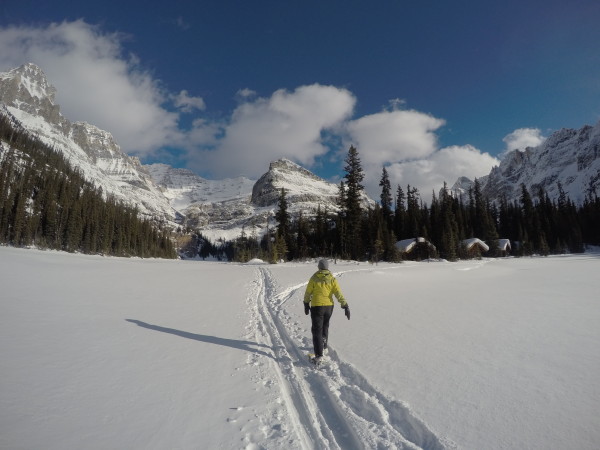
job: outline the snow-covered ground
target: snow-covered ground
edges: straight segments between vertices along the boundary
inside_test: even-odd
[[[305,284],[316,264],[246,265],[209,262],[122,259],[0,247],[0,448],[5,449],[229,449],[392,448],[537,449],[560,448],[595,449],[600,448],[600,254],[553,257],[382,265],[331,263],[351,307],[352,319],[348,322],[337,308],[330,330],[331,359],[321,370],[311,368],[304,357],[310,346],[310,322],[301,305]]]

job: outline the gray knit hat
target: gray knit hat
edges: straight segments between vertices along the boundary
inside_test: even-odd
[[[325,259],[320,259],[318,263],[318,268],[321,270],[328,270],[329,266],[329,264],[327,260]]]

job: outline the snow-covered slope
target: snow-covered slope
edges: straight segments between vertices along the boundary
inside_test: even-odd
[[[320,370],[312,369],[305,358],[311,347],[310,320],[301,305],[306,283],[317,264],[244,265],[206,262],[113,258],[0,247],[0,449],[292,449],[430,449],[457,448],[466,450],[553,449],[597,450],[599,441],[598,408],[600,401],[600,302],[594,280],[600,268],[598,254],[469,261],[389,264],[330,263],[353,312],[350,322],[335,308],[330,330],[330,363]]]
[[[114,195],[117,199],[139,207],[140,213],[166,221],[174,221],[175,211],[138,160],[123,153],[111,134],[85,122],[71,122],[61,114],[59,105],[54,103],[56,90],[49,83],[41,69],[33,64],[26,64],[8,72],[0,74],[0,103],[4,104],[7,111],[17,119],[23,127],[45,143],[62,152],[70,161],[73,166],[78,167],[89,181],[102,188],[105,193]]]
[[[286,159],[280,159],[270,163],[269,170],[256,182],[243,177],[223,180],[206,180],[185,169],[175,169],[165,164],[156,164],[145,166],[157,184],[161,186],[165,195],[170,201],[172,206],[185,215],[185,224],[192,228],[200,228],[204,235],[214,240],[220,238],[233,239],[239,236],[243,230],[249,234],[254,232],[259,236],[266,231],[268,219],[270,227],[275,225],[274,216],[281,190],[285,189],[289,212],[294,218],[301,214],[305,217],[314,216],[320,207],[322,212],[337,212],[338,186],[323,179],[295,163]],[[363,201],[365,208],[376,204],[365,195]]]
[[[541,186],[553,201],[559,197],[559,182],[567,196],[577,204],[582,204],[591,191],[600,194],[600,121],[594,127],[586,126],[578,130],[563,129],[553,134],[540,146],[533,148],[529,147],[524,150],[515,150],[506,155],[498,166],[493,168],[489,175],[479,179],[483,194],[491,199],[498,199],[504,196],[510,201],[518,201],[521,193],[521,183],[525,184],[532,196],[536,196]],[[473,183],[462,176],[451,189],[459,195],[464,195]]]
[[[288,202],[301,209],[308,210],[315,208],[319,205],[330,210],[337,210],[336,201],[338,190],[336,185],[329,183],[289,160],[281,159],[271,163],[267,172],[261,176],[254,186],[252,192],[252,203],[258,206],[266,206],[276,204],[281,194],[281,189],[285,189]]]
[[[319,207],[324,211],[335,212],[338,187],[316,176],[309,171],[288,160],[273,161],[267,172],[257,181],[243,177],[220,180],[207,180],[186,169],[176,169],[165,164],[141,165],[139,159],[124,154],[110,133],[85,122],[71,122],[60,113],[60,107],[55,102],[56,90],[48,81],[42,70],[33,64],[27,64],[0,75],[0,103],[24,128],[64,154],[74,166],[79,168],[88,180],[120,200],[138,206],[141,212],[168,222],[177,222],[192,229],[198,229],[211,239],[235,239],[245,229],[248,234],[255,233],[259,236],[266,230],[268,219],[274,224],[274,213],[281,188],[285,188],[288,196],[289,212],[293,215],[303,214],[305,218],[315,214]],[[374,206],[374,202],[364,196],[364,205]]]
[[[158,164],[144,165],[154,182],[164,188],[164,194],[170,201],[172,206],[178,210],[184,210],[191,205],[197,203],[220,202],[236,199],[247,199],[256,181],[243,177],[219,180],[208,180],[197,175],[188,169],[174,168],[166,164]]]
[[[198,229],[214,241],[220,238],[235,239],[244,230],[249,234],[261,234],[274,223],[274,214],[281,188],[286,190],[290,214],[294,216],[301,214],[308,218],[319,209],[332,213],[337,211],[338,186],[322,179],[289,160],[281,159],[271,163],[268,171],[257,182],[243,177],[223,180],[206,180],[185,169],[176,169],[164,164],[141,165],[139,160],[122,152],[110,133],[84,122],[71,122],[64,117],[55,101],[56,90],[48,81],[40,68],[32,64],[27,64],[0,75],[0,104],[25,128],[64,154],[92,182],[118,199],[137,206],[142,213],[172,223],[176,221],[192,229]],[[581,203],[591,188],[600,194],[600,122],[594,127],[585,127],[580,130],[562,130],[554,134],[540,147],[512,151],[489,175],[480,179],[483,193],[493,199],[504,195],[510,200],[518,200],[520,193],[520,184],[524,182],[534,196],[541,185],[554,200],[558,195],[558,181],[574,202]],[[464,195],[473,182],[462,176],[453,187],[454,192]],[[364,207],[374,206],[376,202],[364,196]]]
[[[204,236],[216,241],[220,239],[231,240],[240,236],[242,229],[246,229],[250,233],[254,227],[257,234],[266,227],[267,214],[261,214],[250,204],[251,192],[255,181],[244,177],[220,180],[207,180],[186,169],[178,169],[165,164],[154,164],[144,166],[170,203],[181,215],[181,224],[193,230],[200,230]]]
[[[255,184],[252,191],[252,203],[257,206],[266,206],[276,204],[283,188],[286,192],[286,197],[291,206],[291,212],[297,212],[302,211],[308,215],[314,214],[318,208],[332,212],[338,211],[338,204],[339,189],[338,185],[328,182],[290,160],[284,158],[271,162],[269,169]],[[375,207],[375,202],[363,194],[363,208]]]

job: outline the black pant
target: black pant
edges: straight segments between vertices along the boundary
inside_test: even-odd
[[[322,356],[324,348],[327,348],[328,332],[330,319],[333,313],[334,305],[322,306],[311,307],[311,312],[312,326],[311,330],[313,339],[314,352],[317,357]]]

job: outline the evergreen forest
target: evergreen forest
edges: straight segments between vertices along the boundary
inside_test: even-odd
[[[492,257],[507,255],[499,247],[499,239],[510,239],[511,245],[510,254],[514,256],[543,255],[583,252],[586,244],[600,245],[600,200],[596,194],[588,195],[583,205],[576,206],[558,184],[559,199],[552,202],[542,188],[533,193],[521,184],[519,201],[509,202],[504,198],[493,202],[482,195],[480,183],[476,180],[466,202],[452,196],[445,185],[438,196],[433,192],[430,205],[423,202],[417,189],[408,185],[405,191],[400,185],[393,191],[385,166],[380,179],[381,194],[378,204],[372,208],[361,208],[360,197],[364,175],[357,149],[351,146],[345,161],[345,176],[339,187],[338,211],[333,213],[319,209],[313,219],[302,216],[290,217],[285,190],[281,191],[275,217],[277,224],[261,240],[243,233],[235,242],[219,246],[208,243],[210,251],[225,252],[228,258],[240,261],[259,258],[271,261],[290,260],[325,256],[343,259],[398,262],[405,259],[443,258],[450,261],[484,256],[480,253],[468,252],[463,241],[475,237],[487,243],[489,249],[484,255]],[[401,254],[396,245],[397,240],[422,238],[434,245],[408,254]]]
[[[424,203],[417,188],[409,186],[392,188],[386,168],[382,167],[380,200],[373,207],[365,208],[361,202],[364,174],[357,148],[350,147],[345,162],[345,174],[339,186],[336,212],[319,209],[313,214],[291,216],[285,190],[281,189],[274,218],[275,222],[263,236],[243,232],[235,241],[214,243],[202,236],[201,231],[179,234],[177,243],[172,233],[150,218],[141,217],[137,209],[117,200],[93,185],[59,153],[30,134],[8,116],[0,114],[0,245],[31,246],[75,252],[121,256],[176,258],[178,249],[183,257],[214,257],[227,260],[242,261],[258,258],[272,262],[322,257],[358,260],[399,262],[403,259],[443,258],[451,261],[484,255],[467,251],[462,241],[476,237],[487,243],[489,250],[484,254],[492,257],[506,255],[498,246],[499,238],[511,241],[510,254],[514,256],[543,255],[583,252],[586,244],[600,245],[600,200],[596,193],[589,194],[582,205],[575,205],[558,184],[559,198],[552,201],[542,189],[531,193],[521,184],[519,201],[510,202],[504,198],[492,200],[484,197],[477,179],[464,202],[452,195],[445,185],[438,195],[434,192],[430,204]],[[433,244],[403,255],[396,245],[396,241],[415,238]]]
[[[153,220],[139,217],[137,209],[118,201],[110,195],[103,195],[102,190],[85,180],[82,173],[71,166],[64,156],[28,133],[8,116],[0,114],[0,244],[16,246],[34,246],[38,248],[105,255],[172,258],[177,257],[170,231],[159,228]]]

